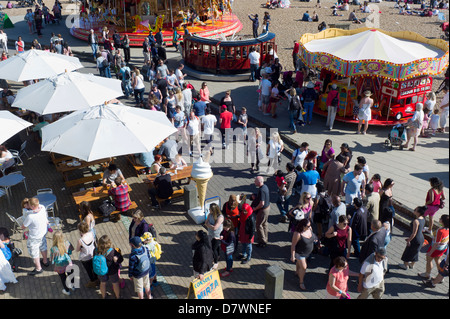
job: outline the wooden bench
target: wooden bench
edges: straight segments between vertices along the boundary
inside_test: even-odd
[[[137,176],[139,177],[139,175],[145,173],[146,166],[145,166],[138,164],[137,163],[135,158],[134,155],[127,155],[127,159],[128,161],[133,167],[135,171]]]
[[[122,212],[118,210],[111,212],[110,217],[105,217],[98,211],[93,211],[94,217],[96,220],[101,218],[101,219],[105,220],[106,218],[110,219],[111,219],[111,216],[116,215],[117,215],[117,220],[120,220],[121,218],[120,213],[122,213]],[[135,209],[138,207],[136,202],[132,201],[130,206],[129,209]],[[82,220],[82,216],[81,214],[79,215],[80,221]]]
[[[182,197],[184,194],[184,188],[176,190],[175,189],[173,193],[169,198],[165,199],[159,198],[160,197],[156,196],[156,199],[160,208],[161,208],[163,203],[168,200],[171,200],[175,198]]]
[[[86,176],[78,179],[66,181],[65,183],[66,187],[71,187],[83,184],[94,181],[101,180],[103,179],[103,173],[99,173],[101,174],[90,175],[92,176]]]

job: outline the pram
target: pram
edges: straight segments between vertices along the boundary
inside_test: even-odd
[[[17,257],[21,255],[22,254],[22,250],[18,248],[15,247],[15,245],[10,238],[10,236],[8,230],[4,227],[0,227],[0,234],[4,236],[1,237],[5,247],[2,251],[9,263],[10,263],[12,271],[15,272],[17,271],[17,264],[16,266]]]
[[[402,145],[406,142],[406,125],[400,124],[396,124],[392,129],[388,135],[388,139],[385,140],[385,145],[391,149],[393,149],[394,146],[398,146],[400,150],[404,149]]]

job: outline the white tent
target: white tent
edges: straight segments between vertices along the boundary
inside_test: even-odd
[[[48,114],[79,110],[102,104],[115,98],[123,96],[120,80],[102,77],[91,74],[84,74],[76,72],[65,72],[61,74],[38,82],[23,88],[19,90],[12,106],[27,109],[42,114]]]
[[[397,64],[404,64],[426,58],[439,58],[443,56],[445,52],[435,47],[422,43],[391,37],[377,30],[369,30],[352,35],[314,40],[304,44],[305,49],[311,52],[320,52],[332,55],[346,61],[371,60],[379,60]]]
[[[104,158],[123,155],[149,152],[165,138],[177,131],[163,112],[154,111],[126,106],[122,104],[105,104],[92,107],[84,110],[76,111],[42,128],[42,150],[72,156],[88,162]]]
[[[19,54],[0,62],[0,78],[17,82],[26,81],[37,79],[43,79],[63,73],[66,71],[70,72],[84,67],[83,66],[78,58],[49,52],[41,50],[32,49]]]

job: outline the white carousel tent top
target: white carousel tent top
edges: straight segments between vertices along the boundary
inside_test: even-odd
[[[445,52],[436,47],[422,43],[392,37],[377,30],[368,30],[349,36],[342,36],[324,39],[314,40],[304,44],[305,49],[311,52],[321,52],[333,55],[343,60],[349,61],[368,60],[379,60],[397,64],[402,64],[426,58],[439,58],[446,54]]]

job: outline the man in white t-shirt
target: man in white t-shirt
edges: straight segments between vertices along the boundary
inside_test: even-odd
[[[29,254],[32,259],[35,266],[35,269],[28,274],[33,276],[42,273],[43,271],[40,260],[40,253],[42,254],[43,260],[42,264],[47,268],[49,264],[47,257],[47,245],[46,234],[48,230],[48,217],[47,212],[44,206],[39,204],[39,200],[35,197],[30,200],[30,205],[31,211],[29,211],[27,216],[24,221],[22,228],[28,228],[29,232],[27,242],[27,246]]]
[[[184,109],[185,114],[187,117],[190,113],[192,106],[192,90],[189,88],[187,88],[187,83],[183,83],[182,88],[183,88],[182,93],[183,97]]]
[[[387,264],[386,249],[382,247],[368,257],[364,261],[360,271],[358,285],[358,292],[362,293],[358,297],[358,299],[367,299],[371,294],[374,299],[381,299],[384,293],[385,288],[384,283],[384,276],[387,270]]]
[[[447,119],[449,115],[449,89],[447,86],[443,88],[444,96],[440,104],[440,127],[438,131],[443,132],[445,132],[445,127],[447,124]]]
[[[173,90],[175,87],[179,87],[180,86],[179,84],[176,76],[173,69],[169,69],[169,73],[166,78],[168,84],[168,88],[169,90]]]
[[[300,146],[296,151],[294,151],[291,161],[293,163],[295,168],[297,169],[298,166],[303,167],[303,163],[306,156],[308,152],[309,145],[307,142],[303,142]]]
[[[214,149],[211,144],[213,140],[214,132],[214,128],[217,122],[217,119],[215,115],[211,114],[211,109],[208,107],[205,112],[206,116],[202,117],[201,122],[203,134],[203,139],[207,145],[206,144],[206,148],[210,150],[212,155]]]
[[[260,60],[260,53],[254,48],[256,47],[253,47],[249,50],[251,51],[248,57],[250,61],[250,68],[251,76],[250,81],[254,82],[255,80],[256,82],[255,74],[259,66]]]
[[[271,88],[272,84],[269,79],[270,74],[265,74],[263,75],[263,79],[261,82],[261,92],[262,106],[262,110],[264,114],[267,114],[267,108],[269,105],[271,92]]]
[[[201,154],[200,137],[200,119],[195,115],[194,111],[191,111],[186,127],[190,140],[190,156],[194,156],[194,148],[197,150],[199,155]]]
[[[181,88],[182,87],[183,87],[184,82],[185,84],[184,78],[187,76],[182,71],[184,67],[183,63],[182,65],[181,63],[175,71],[175,74],[178,82]]]

